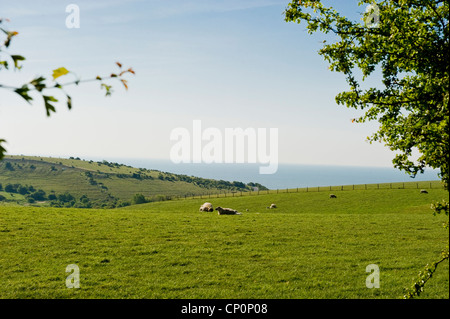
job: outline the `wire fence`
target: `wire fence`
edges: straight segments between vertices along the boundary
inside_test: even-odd
[[[221,198],[232,197],[253,196],[273,194],[290,193],[326,192],[352,191],[359,190],[391,189],[415,189],[419,190],[426,189],[424,190],[435,189],[444,189],[444,184],[440,181],[425,181],[423,182],[405,182],[387,183],[365,184],[358,184],[334,186],[321,186],[294,188],[246,191],[226,191],[218,193],[194,194],[176,195],[171,197],[171,199],[200,199]]]

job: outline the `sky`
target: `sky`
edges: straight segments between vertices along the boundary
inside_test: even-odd
[[[20,71],[0,71],[0,83],[19,86],[37,75],[51,76],[53,68],[65,67],[83,80],[117,71],[116,61],[136,71],[135,76],[127,76],[130,88],[126,91],[121,84],[113,81],[114,91],[111,97],[106,97],[96,81],[66,88],[73,101],[73,110],[67,110],[62,94],[55,114],[48,118],[38,95],[31,106],[10,90],[0,89],[0,138],[6,139],[8,154],[38,155],[55,157],[169,159],[174,142],[169,139],[174,128],[193,129],[193,120],[200,120],[203,128],[213,127],[223,131],[227,128],[278,128],[278,159],[279,163],[391,167],[394,154],[381,144],[369,144],[365,138],[376,131],[377,123],[356,124],[350,121],[362,113],[336,104],[335,95],[347,89],[344,75],[328,71],[328,65],[318,53],[324,36],[320,34],[308,35],[305,25],[285,22],[283,12],[289,1],[271,0],[208,0],[42,1],[0,1],[0,16],[9,19],[8,29],[20,32],[12,42],[9,52],[27,57]],[[358,20],[363,9],[356,1],[332,1],[337,8]],[[73,3],[80,8],[80,28],[66,28],[66,7]],[[75,77],[69,73],[64,79],[70,83]]]

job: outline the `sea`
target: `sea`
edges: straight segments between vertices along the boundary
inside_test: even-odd
[[[415,178],[412,178],[404,172],[392,167],[333,166],[290,164],[279,164],[277,172],[269,175],[259,174],[259,170],[260,164],[220,164],[216,163],[208,164],[184,163],[176,164],[169,160],[152,159],[108,158],[88,158],[97,161],[105,160],[122,164],[129,165],[133,167],[150,169],[173,173],[212,179],[230,181],[238,181],[246,183],[252,182],[261,184],[270,189],[276,189],[297,188],[321,186],[333,186],[380,183],[412,182],[440,180],[438,176],[438,170],[427,169],[423,174],[417,174]]]

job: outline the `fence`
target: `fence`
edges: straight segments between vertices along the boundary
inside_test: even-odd
[[[269,194],[291,193],[324,192],[351,191],[356,190],[392,189],[444,189],[444,184],[440,181],[426,181],[424,182],[406,182],[388,183],[366,184],[358,184],[335,186],[321,186],[297,188],[275,189],[269,190],[247,191],[225,191],[220,193],[192,194],[178,195],[172,196],[172,199],[198,199],[221,198],[232,197],[251,196],[255,196]]]

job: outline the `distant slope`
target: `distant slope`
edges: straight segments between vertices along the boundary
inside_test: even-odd
[[[42,189],[47,195],[52,194],[58,195],[68,192],[77,200],[85,194],[95,207],[102,206],[116,206],[120,202],[130,201],[135,194],[142,194],[150,200],[163,197],[208,194],[215,194],[226,191],[250,191],[254,185],[262,189],[266,189],[262,185],[250,183],[246,184],[239,182],[220,181],[139,168],[136,168],[118,163],[86,161],[78,158],[71,158],[67,159],[29,156],[6,156],[4,160],[0,162],[0,183],[3,187],[0,191],[5,192],[5,187],[9,184],[17,184],[30,186],[36,190]],[[29,195],[33,192],[29,190],[28,194],[21,195]]]

